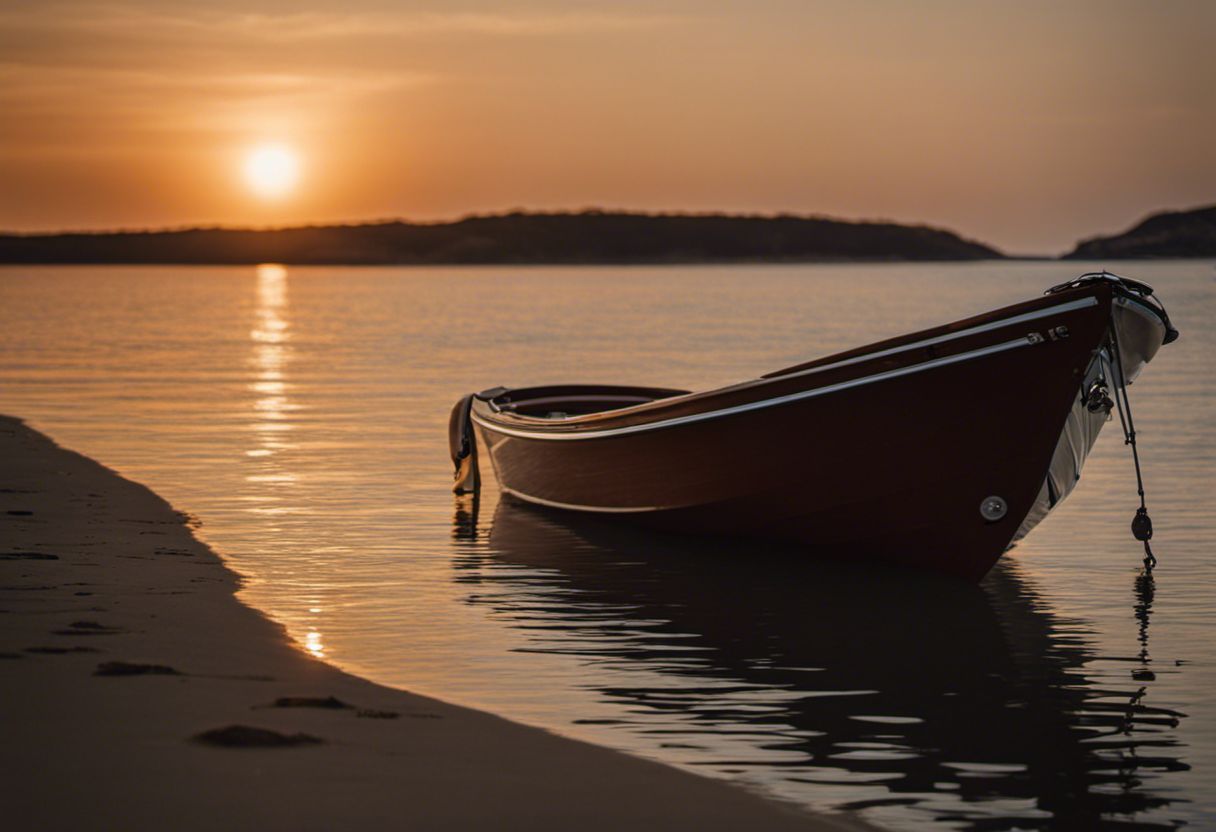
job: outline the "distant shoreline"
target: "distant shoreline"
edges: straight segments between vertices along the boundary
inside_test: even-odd
[[[587,211],[578,213],[514,213],[468,217],[450,222],[416,223],[403,221],[264,229],[206,228],[136,231],[0,234],[0,263],[45,264],[77,264],[242,265],[271,262],[287,265],[539,265],[743,263],[770,262],[887,262],[1003,259],[1003,252],[942,229],[884,222],[857,222],[794,215],[658,214]]]
[[[846,221],[819,216],[616,212],[593,210],[578,212],[523,212],[471,216],[447,222],[390,221],[258,229],[213,227],[142,230],[0,233],[0,264],[49,265],[250,265],[273,262],[285,265],[354,266],[501,265],[507,266],[666,265],[746,265],[757,264],[1089,260],[1119,260],[1216,257],[1216,207],[1154,214],[1122,233],[1085,239],[1063,255],[1011,255],[948,230],[928,226],[878,221]]]

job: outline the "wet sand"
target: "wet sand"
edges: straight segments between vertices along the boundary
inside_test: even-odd
[[[839,830],[867,828],[846,816],[815,816],[726,784],[409,693],[382,687],[329,666],[294,645],[281,627],[235,599],[239,578],[193,536],[185,517],[149,490],[80,455],[63,449],[16,419],[0,416],[0,816],[12,828],[65,829],[556,829]]]

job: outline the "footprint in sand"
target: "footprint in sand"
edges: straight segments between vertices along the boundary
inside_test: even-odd
[[[67,629],[51,631],[53,635],[83,636],[106,635],[117,634],[126,632],[120,628],[106,626],[94,621],[77,621],[71,623]]]
[[[28,551],[17,551],[0,553],[0,560],[60,560],[59,555]]]
[[[286,708],[314,708],[338,710],[343,709],[352,709],[353,706],[332,696],[326,697],[280,697],[269,705],[253,707]]]
[[[401,715],[395,711],[366,708],[358,708],[332,696],[326,697],[281,697],[268,705],[254,706],[255,709],[264,708],[313,708],[335,710],[355,710],[355,716],[359,718],[384,719],[396,719]]]
[[[144,675],[169,675],[178,676],[182,675],[175,669],[165,665],[133,663],[118,661],[112,661],[99,664],[93,675],[98,676],[121,677]]]
[[[287,734],[264,728],[240,725],[232,725],[221,728],[212,729],[195,735],[193,741],[212,746],[228,748],[279,748],[320,744],[325,741],[317,737],[302,733]]]

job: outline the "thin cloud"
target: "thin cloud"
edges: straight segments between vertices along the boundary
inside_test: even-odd
[[[67,5],[0,10],[0,26],[10,32],[53,32],[124,36],[133,31],[148,39],[166,37],[187,41],[202,40],[208,42],[225,37],[248,38],[266,42],[333,40],[364,36],[389,37],[437,35],[546,36],[646,29],[667,25],[678,19],[671,14],[586,12],[519,12],[515,13],[366,11],[350,12],[295,11],[279,13],[259,12],[236,13],[220,9],[167,10],[134,6],[114,6]]]

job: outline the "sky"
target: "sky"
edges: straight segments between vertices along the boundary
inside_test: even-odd
[[[83,2],[0,0],[0,229],[19,231],[306,223],[396,218],[434,220],[513,209],[623,208],[656,211],[786,212],[940,225],[1014,253],[1060,253],[1080,238],[1123,230],[1151,211],[1216,204],[1216,3],[1209,0],[921,0],[750,0],[746,2],[465,2],[254,0]],[[298,165],[298,180],[271,196],[249,179],[248,156],[267,143],[286,150]]]

